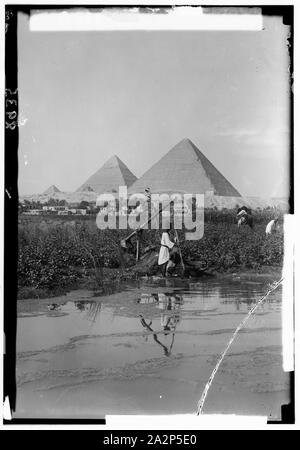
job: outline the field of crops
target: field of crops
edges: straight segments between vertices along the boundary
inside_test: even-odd
[[[69,288],[75,285],[78,281],[92,274],[99,284],[109,269],[114,269],[118,274],[119,263],[119,241],[128,234],[128,230],[99,230],[96,225],[95,218],[80,218],[73,220],[66,218],[25,217],[21,215],[19,221],[18,290],[41,290],[46,289],[48,293],[59,288]],[[205,225],[203,239],[196,241],[185,241],[183,231],[179,232],[183,256],[196,260],[205,260],[211,268],[218,272],[249,270],[263,271],[266,266],[281,266],[283,261],[283,241],[282,218],[280,218],[278,232],[266,238],[265,231],[266,224],[274,217],[274,210],[263,210],[255,211],[253,215],[255,225],[253,231],[247,226],[238,228],[236,223],[235,212],[227,210],[217,211],[212,209],[205,212]],[[143,246],[154,245],[159,246],[160,240],[160,231],[143,231]]]

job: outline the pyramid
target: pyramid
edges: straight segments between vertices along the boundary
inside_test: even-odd
[[[55,185],[51,185],[47,190],[43,192],[43,195],[50,195],[61,192]]]
[[[231,184],[213,165],[201,151],[188,139],[183,139],[155,164],[139,179],[130,187],[129,193],[136,193],[143,192],[146,187],[150,187],[152,192],[184,192],[194,194],[202,194],[209,192],[214,195],[221,196],[240,197],[241,195]]]
[[[119,158],[115,154],[96,172],[84,183],[77,189],[77,192],[80,191],[92,190],[99,194],[106,192],[118,191],[119,186],[130,186],[135,182],[137,178]]]

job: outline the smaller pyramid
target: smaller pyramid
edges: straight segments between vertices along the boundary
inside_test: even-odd
[[[55,185],[51,185],[47,190],[43,192],[43,195],[50,195],[61,192]]]
[[[77,190],[77,192],[83,192],[81,191],[91,190],[99,194],[106,192],[118,192],[119,186],[125,186],[129,187],[138,179],[121,160],[114,154],[105,164],[82,184]]]

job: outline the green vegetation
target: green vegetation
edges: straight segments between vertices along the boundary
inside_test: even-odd
[[[36,217],[32,218],[20,216],[19,226],[18,284],[20,297],[27,297],[35,292],[41,296],[46,295],[76,286],[88,278],[92,279],[96,288],[100,286],[105,278],[120,278],[122,273],[119,267],[119,241],[128,234],[128,230],[98,230],[94,218],[81,218],[74,221],[69,218],[55,219]],[[282,219],[280,219],[278,232],[268,237],[264,236],[266,224],[274,217],[274,211],[270,210],[254,211],[254,217],[255,225],[253,230],[246,226],[238,228],[236,222],[234,211],[224,211],[208,210],[205,213],[205,229],[203,238],[198,241],[184,241],[184,233],[180,230],[179,235],[183,256],[190,259],[207,261],[210,268],[218,272],[251,270],[262,271],[267,266],[281,266],[283,259],[283,242]],[[143,231],[143,246],[154,245],[159,248],[160,238],[160,231]]]

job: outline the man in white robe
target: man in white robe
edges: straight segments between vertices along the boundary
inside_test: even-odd
[[[277,218],[273,220],[272,220],[267,224],[266,229],[266,235],[269,235],[276,231],[278,219]]]
[[[167,265],[170,258],[170,254],[169,250],[173,248],[175,244],[170,240],[169,233],[170,232],[166,231],[162,233],[161,244],[158,260],[158,265],[163,267],[162,268],[162,272],[164,277],[166,274]]]

